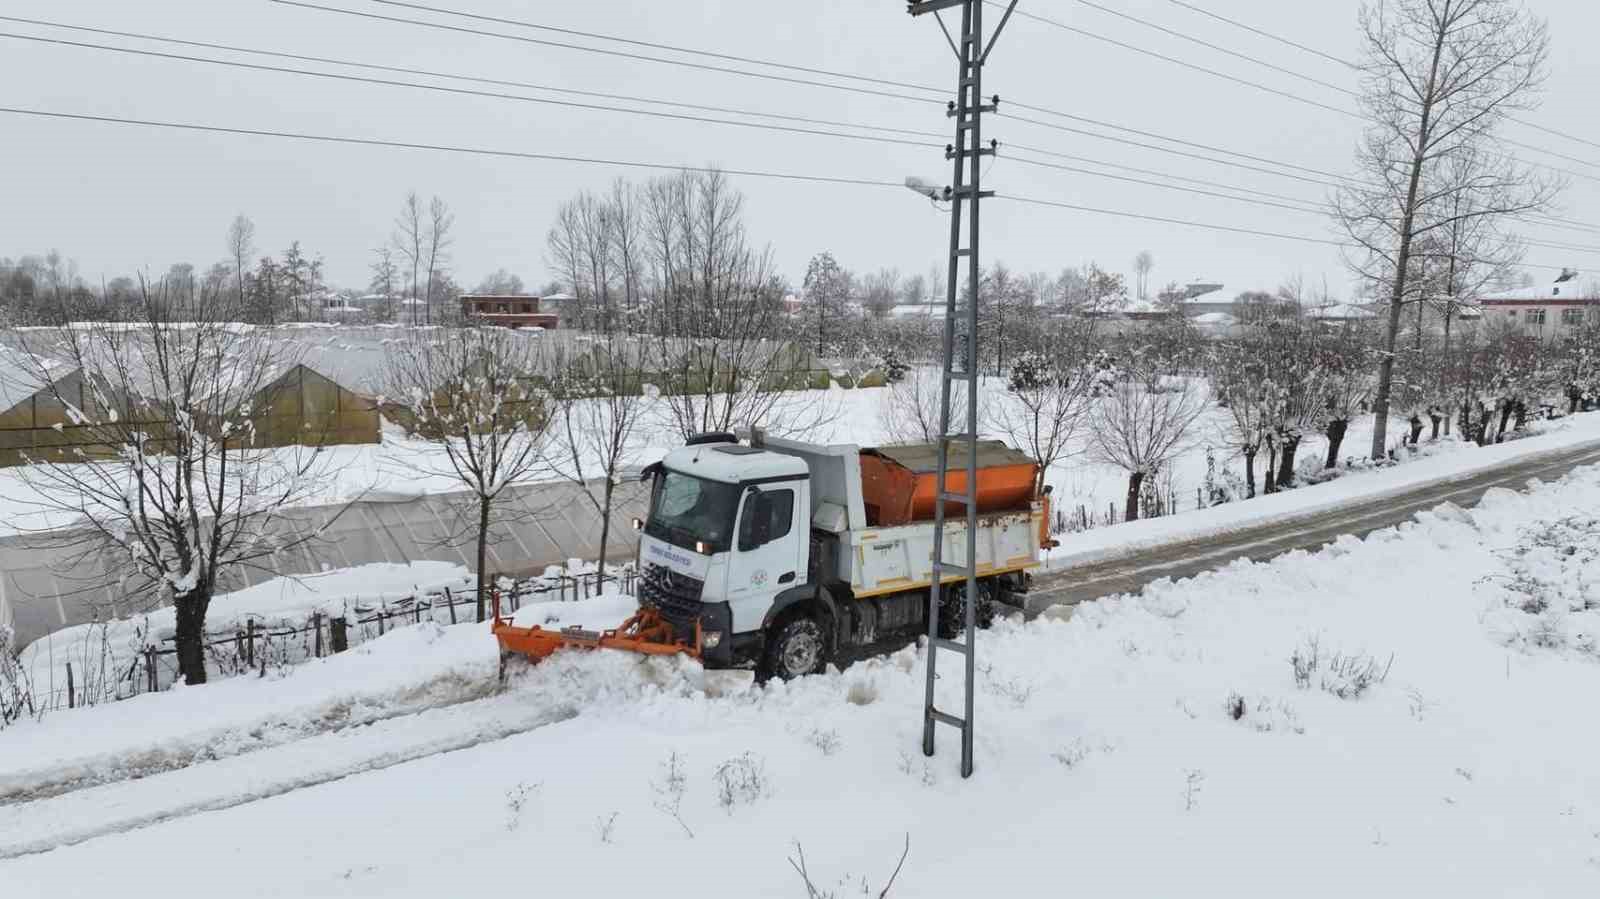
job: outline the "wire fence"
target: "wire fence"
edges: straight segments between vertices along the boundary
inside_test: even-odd
[[[250,617],[232,630],[207,631],[202,645],[208,677],[267,676],[271,671],[341,652],[401,627],[429,622],[452,625],[477,619],[477,595],[474,587],[454,590],[448,587],[392,599],[351,603],[339,614],[317,610],[300,624],[274,626]],[[144,639],[127,655],[117,659],[104,632],[98,646],[89,646],[75,661],[64,662],[64,683],[37,691],[13,684],[14,704],[0,699],[0,704],[19,706],[20,716],[37,717],[51,711],[120,700],[168,688],[179,679],[176,638]],[[502,607],[513,614],[525,604],[575,601],[600,596],[609,589],[632,595],[637,585],[637,573],[631,563],[614,571],[549,574],[519,579],[501,588]]]

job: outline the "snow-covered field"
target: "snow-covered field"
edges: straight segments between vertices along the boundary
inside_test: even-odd
[[[240,679],[62,715],[0,733],[0,771],[47,771],[98,752],[100,770],[130,770],[143,752],[188,761],[181,769],[0,807],[0,880],[7,896],[164,895],[190,881],[245,896],[683,895],[808,895],[790,861],[803,855],[814,885],[841,896],[878,893],[910,841],[892,896],[1042,895],[1593,896],[1600,892],[1600,779],[1592,760],[1600,729],[1589,709],[1599,688],[1600,468],[1587,468],[1524,495],[1495,489],[1473,511],[1443,506],[1400,527],[1262,564],[1239,562],[1203,577],[1080,606],[1071,618],[1002,623],[979,638],[977,774],[958,778],[955,731],[942,729],[936,758],[920,755],[922,656],[915,648],[826,675],[760,689],[736,673],[708,674],[692,663],[608,653],[558,655],[490,696],[495,647],[478,626],[406,628],[343,656],[303,665],[277,680]],[[381,706],[447,682],[440,708],[354,727],[316,724],[319,708]],[[293,739],[267,740],[273,718],[292,720]],[[946,672],[939,687],[952,706],[960,677]],[[241,752],[198,749],[219,744],[236,734]]]

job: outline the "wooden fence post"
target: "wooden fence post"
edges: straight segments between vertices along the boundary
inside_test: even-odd
[[[347,621],[345,617],[341,616],[330,619],[330,641],[333,654],[344,652],[348,647],[347,636]]]
[[[69,709],[75,708],[75,690],[72,664],[70,661],[66,663],[66,672],[68,699]]]
[[[254,667],[255,663],[255,623],[253,618],[247,619],[246,638],[246,657],[247,667]]]
[[[449,611],[450,621],[452,625],[458,624],[454,598],[448,586],[444,588],[445,597]]]
[[[386,604],[381,604],[376,617],[380,636],[384,635],[385,631],[385,616],[387,611]]]
[[[414,617],[414,623],[420,624],[423,598],[422,596],[414,597],[413,607]]]
[[[323,654],[323,638],[321,622],[322,616],[322,612],[317,612],[313,614],[313,627],[315,632],[314,641],[314,657],[321,658]]]
[[[147,683],[147,692],[156,692],[158,689],[158,677],[156,663],[155,647],[151,646],[145,648]]]

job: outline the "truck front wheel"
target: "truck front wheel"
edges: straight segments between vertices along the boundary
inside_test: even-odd
[[[828,661],[827,642],[821,625],[812,617],[796,617],[782,624],[766,643],[758,673],[762,680],[777,676],[787,680],[821,672]]]

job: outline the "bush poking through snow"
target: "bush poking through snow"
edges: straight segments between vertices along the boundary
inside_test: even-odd
[[[506,830],[515,831],[520,827],[522,813],[530,797],[541,785],[522,782],[506,791],[508,815]]]
[[[839,751],[842,744],[838,730],[829,730],[813,729],[808,736],[807,741],[816,748],[826,757],[831,757]]]
[[[614,811],[608,816],[596,819],[597,828],[599,840],[602,844],[611,844],[613,841],[615,822],[621,812]]]
[[[1234,721],[1238,721],[1245,717],[1247,710],[1247,703],[1243,696],[1237,693],[1231,693],[1224,704],[1224,709],[1227,715]]]
[[[741,755],[728,759],[718,766],[714,774],[717,787],[719,805],[730,815],[738,805],[749,805],[770,795],[771,787],[764,771],[764,760],[747,751]]]
[[[681,817],[681,806],[687,787],[687,777],[682,759],[675,750],[660,765],[660,774],[657,780],[652,781],[651,787],[655,797],[653,804],[655,808],[671,818],[681,827],[688,837],[694,838],[693,832]]]
[[[1201,791],[1205,776],[1203,771],[1196,769],[1186,770],[1185,777],[1185,786],[1183,794],[1184,810],[1188,812],[1194,810],[1198,803],[1198,797]]]
[[[1341,699],[1357,699],[1375,685],[1385,681],[1392,666],[1393,656],[1381,665],[1375,657],[1360,653],[1349,655],[1337,652],[1325,658],[1321,653],[1317,638],[1311,637],[1294,650],[1290,659],[1295,685],[1302,690],[1309,689],[1314,679],[1318,679],[1321,689]]]
[[[1357,699],[1374,685],[1385,681],[1392,666],[1393,656],[1380,666],[1379,662],[1373,657],[1362,654],[1345,656],[1336,652],[1328,661],[1327,669],[1321,681],[1322,689],[1340,699]]]
[[[801,843],[795,841],[794,845],[796,856],[788,859],[791,866],[802,879],[806,892],[807,899],[839,899],[840,894],[834,890],[825,890],[816,886],[809,872]],[[876,893],[877,899],[884,899],[889,896],[893,885],[902,869],[909,852],[910,837],[907,831],[902,852],[894,869],[882,889]],[[863,876],[859,883],[859,894],[865,896],[872,896],[871,889]],[[840,879],[841,885],[851,880],[849,874]]]

